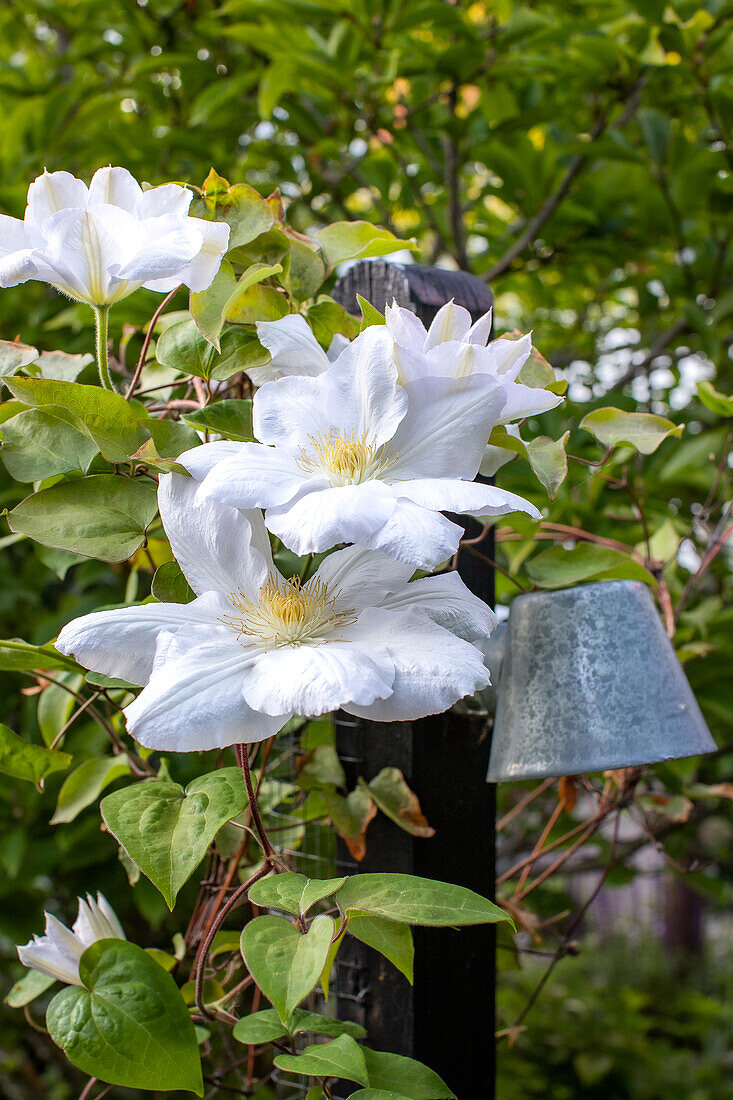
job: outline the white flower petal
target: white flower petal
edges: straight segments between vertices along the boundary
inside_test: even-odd
[[[165,184],[147,190],[141,193],[137,201],[137,214],[140,219],[144,219],[161,216],[167,214],[172,214],[182,217],[187,217],[189,208],[194,194],[189,188],[175,184]]]
[[[400,493],[423,508],[480,516],[502,515],[515,511],[523,511],[538,520],[542,515],[531,502],[498,487],[476,482],[445,478],[421,478],[400,483]]]
[[[62,653],[74,656],[84,667],[108,676],[122,678],[134,684],[144,684],[152,673],[158,636],[162,630],[171,631],[201,622],[215,623],[224,611],[220,597],[213,592],[187,604],[153,603],[92,613],[73,620],[63,628],[55,644]]]
[[[26,281],[37,273],[37,265],[34,261],[34,253],[32,237],[23,221],[0,213],[0,287],[10,287]]]
[[[412,566],[399,562],[382,552],[364,548],[360,546],[351,546],[328,555],[320,565],[313,579],[320,580],[336,598],[335,608],[359,611],[367,607],[379,605],[390,593],[397,593],[407,584],[413,571]]]
[[[86,947],[101,939],[112,938],[125,938],[118,920],[109,906],[108,908],[113,918],[112,922],[88,893],[86,899],[78,898],[79,905],[77,918],[73,926],[73,933]]]
[[[469,330],[466,339],[468,343],[482,346],[486,346],[491,332],[493,313],[492,307],[474,323]]]
[[[388,330],[394,337],[397,344],[407,348],[411,348],[417,351],[421,351],[427,337],[427,331],[418,317],[411,311],[401,306],[393,299],[392,305],[388,305],[385,310],[385,323]]]
[[[208,498],[197,492],[202,487],[194,478],[172,473],[160,476],[158,494],[160,515],[174,555],[193,590],[199,595],[212,590],[226,597],[240,589],[247,598],[252,598],[264,584],[272,566],[269,549],[266,557],[261,553],[263,525],[260,511],[244,512]],[[253,545],[253,531],[258,530],[258,545]]]
[[[188,217],[185,224],[187,232],[196,232],[201,238],[200,250],[194,255],[190,262],[177,273],[164,288],[158,282],[145,284],[149,289],[168,290],[181,283],[187,286],[195,293],[199,293],[209,287],[218,271],[228,247],[230,232],[230,228],[225,222],[212,222],[196,218]]]
[[[428,330],[422,351],[427,351],[446,341],[463,340],[467,337],[472,324],[470,312],[452,300],[439,309]]]
[[[47,219],[62,210],[69,208],[83,208],[87,205],[89,193],[83,181],[64,171],[49,173],[45,171],[29,186],[25,222],[39,229]]]
[[[253,708],[269,713],[289,711],[305,715],[314,716],[337,709],[350,702],[365,705],[390,694],[394,673],[392,663],[383,648],[373,647],[367,649],[349,639],[352,628],[347,626],[338,631],[345,640],[326,641],[317,645],[285,646],[267,651],[256,661],[245,687],[245,698]]]
[[[387,614],[375,621],[375,635],[387,649],[394,663],[395,675],[390,696],[366,706],[346,704],[343,709],[358,716],[380,721],[411,720],[445,710],[460,699],[489,683],[489,675],[479,650],[468,642],[455,637],[419,612],[411,611],[400,613],[391,612],[387,626]]]
[[[16,947],[21,964],[67,984],[80,985],[78,959],[61,952],[47,939],[35,936],[28,944]]]
[[[264,383],[253,398],[253,424],[254,434],[261,443],[286,448],[295,453],[312,438],[327,434],[330,426],[324,406],[321,377],[291,376]]]
[[[434,576],[419,579],[411,582],[381,601],[381,606],[388,610],[399,611],[413,608],[424,613],[434,622],[459,637],[472,641],[487,638],[494,630],[497,622],[495,612],[469,590],[456,571],[452,571]]]
[[[208,443],[193,448],[181,454],[177,460],[197,481],[201,482],[218,462],[238,454],[241,448],[241,443],[225,440]]]
[[[365,437],[379,445],[389,440],[407,411],[407,396],[397,382],[397,369],[393,355],[393,339],[383,326],[371,326],[362,332],[342,353],[321,378],[320,396],[324,417],[330,427],[347,436]]]
[[[205,479],[200,490],[202,496],[212,498],[230,506],[244,509],[277,507],[295,500],[304,492],[327,487],[328,483],[325,477],[310,477],[299,467],[295,456],[281,449],[253,443],[240,444],[237,454],[215,465]]]
[[[518,383],[512,383],[504,387],[507,399],[498,421],[499,424],[507,424],[513,421],[527,416],[541,413],[556,407],[563,402],[563,398],[545,389],[529,387]]]
[[[257,334],[261,344],[270,352],[271,361],[267,366],[260,369],[268,372],[268,377],[262,376],[263,381],[295,375],[315,377],[329,368],[329,359],[320,346],[305,318],[297,314],[292,314],[272,322],[256,322]]]
[[[349,346],[350,342],[349,338],[343,334],[336,332],[333,336],[327,351],[328,363],[334,362],[345,349]]]
[[[189,752],[263,740],[275,734],[292,715],[288,713],[270,717],[253,709],[243,700],[243,687],[258,652],[254,647],[249,651],[239,644],[233,631],[225,638],[201,627],[185,636],[163,635],[150,681],[138,698],[125,709],[128,730],[139,742],[149,748],[164,751]]]
[[[311,552],[323,552],[342,542],[353,542],[370,546],[370,539],[388,522],[395,508],[394,495],[387,486],[377,481],[370,481],[360,484],[310,491],[307,483],[303,495],[280,507],[269,507],[266,516],[266,523],[269,530],[280,538],[285,545],[299,555]]]
[[[532,349],[531,333],[524,335],[518,339],[499,338],[491,342],[485,350],[486,362],[486,368],[485,373],[493,374],[505,381],[514,381],[531,353]]]
[[[96,171],[90,183],[88,195],[90,204],[107,204],[116,206],[135,216],[138,204],[144,195],[141,187],[126,168],[107,166]],[[63,206],[72,205],[64,202]]]
[[[126,242],[124,248],[134,248],[138,234],[138,224],[131,214],[112,206],[97,205],[89,209],[70,208],[53,215],[44,225],[45,247],[38,250],[38,257],[57,274],[56,284],[73,296],[92,305],[108,304],[114,298],[110,268],[119,266],[121,242]]]
[[[483,376],[456,380],[448,378],[428,378],[411,383],[405,388],[409,398],[409,409],[390,444],[390,451],[396,458],[393,477],[400,479],[425,476],[473,478],[478,470],[488,437],[504,406],[505,396],[501,385],[490,383]]]
[[[152,280],[174,278],[179,282],[184,281],[182,277],[185,267],[200,253],[204,238],[194,224],[197,219],[188,219],[184,222],[172,215],[165,215],[158,218],[151,218],[139,223],[140,244],[125,262],[113,262],[109,264],[110,273],[120,280],[142,284]]]
[[[479,470],[479,474],[483,477],[489,478],[494,476],[500,468],[501,468],[515,457],[515,453],[502,447],[491,445],[487,445],[481,463]]]
[[[464,530],[437,511],[432,511],[415,504],[405,497],[395,499],[392,513],[388,520],[370,535],[365,535],[359,540],[364,546],[379,550],[414,569],[434,569],[454,554]]]
[[[100,914],[106,919],[109,930],[109,935],[113,938],[127,939],[119,919],[104,895],[98,891],[96,905]],[[90,906],[94,904],[90,896],[86,895]]]

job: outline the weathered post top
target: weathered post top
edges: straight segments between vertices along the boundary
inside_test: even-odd
[[[477,277],[465,272],[407,263],[399,264],[377,259],[359,261],[347,270],[337,281],[332,296],[349,312],[358,316],[360,312],[357,300],[358,293],[381,311],[395,299],[399,305],[409,308],[428,326],[442,305],[452,299],[471,313],[476,320],[493,306],[493,296],[487,285]]]

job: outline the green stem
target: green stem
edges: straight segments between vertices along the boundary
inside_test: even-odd
[[[102,387],[109,390],[114,390],[110,374],[108,360],[108,328],[109,306],[94,306],[96,325],[96,355],[99,374]]]

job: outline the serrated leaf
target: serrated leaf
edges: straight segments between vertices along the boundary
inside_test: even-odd
[[[332,1076],[366,1085],[370,1084],[365,1058],[365,1050],[348,1035],[344,1035],[328,1043],[309,1045],[299,1056],[281,1055],[275,1057],[274,1062],[277,1067],[286,1072],[310,1076],[327,1077]]]
[[[546,490],[550,499],[554,501],[558,490],[567,475],[567,457],[565,448],[570,433],[568,429],[556,442],[546,436],[540,436],[530,441],[525,445],[526,453],[533,471]]]
[[[305,915],[316,902],[334,894],[346,881],[345,877],[324,880],[310,879],[304,875],[294,872],[287,872],[279,874],[273,874],[261,879],[252,886],[248,895],[250,900],[260,906],[280,909],[294,915]]]
[[[172,978],[140,947],[127,941],[106,939],[95,942],[83,954],[80,961],[80,976],[84,986],[68,986],[54,997],[47,1011],[47,1025],[52,1038],[77,1068],[106,1082],[135,1089],[171,1091],[181,1089],[203,1095],[203,1084],[195,1030],[183,1000]]]
[[[6,383],[14,396],[26,404],[32,406],[61,406],[76,418],[77,426],[93,440],[107,461],[113,463],[125,462],[149,437],[149,433],[136,417],[130,405],[121,395],[99,387],[49,379],[29,379],[13,378]]]
[[[0,773],[37,784],[48,775],[60,770],[66,770],[72,762],[72,756],[65,752],[30,743],[20,737],[5,725],[0,724]]]
[[[368,873],[351,876],[335,896],[340,909],[347,914],[351,910],[374,914],[399,923],[439,927],[481,924],[510,919],[506,913],[492,902],[464,887],[411,875],[395,873]]]
[[[354,1022],[344,1021],[298,1009],[294,1009],[287,1028],[281,1021],[276,1011],[273,1009],[260,1011],[239,1020],[233,1031],[234,1039],[246,1044],[258,1044],[271,1042],[289,1034],[293,1035],[303,1032],[336,1037],[344,1033],[354,1038],[362,1038],[366,1033],[365,1029]]]
[[[244,810],[248,800],[243,778],[239,768],[229,767],[198,777],[185,789],[170,780],[151,779],[132,785],[105,797],[101,804],[101,813],[108,828],[148,878],[160,891],[171,910],[179,891],[201,862],[211,842],[221,827]]]
[[[640,564],[620,551],[590,543],[583,542],[570,549],[554,546],[542,552],[526,563],[526,572],[534,583],[544,588],[561,588],[588,580],[613,579],[634,579],[652,585],[656,584],[654,577]]]
[[[381,256],[403,249],[420,251],[414,239],[401,240],[389,231],[364,220],[349,221],[334,222],[315,233],[315,239],[322,249],[330,266],[333,267],[346,260],[362,259]]]
[[[681,436],[685,425],[674,425],[672,421],[655,414],[628,412],[612,407],[604,407],[587,414],[581,421],[579,426],[594,435],[597,440],[608,448],[621,443],[627,443],[646,455],[653,453],[668,436]]]
[[[82,810],[96,801],[103,790],[121,776],[130,774],[129,759],[124,753],[114,757],[96,758],[85,761],[68,776],[60,789],[54,814],[50,821],[51,825],[72,822]]]
[[[89,477],[59,483],[26,498],[9,513],[7,519],[11,530],[24,534],[42,544],[110,562],[126,561],[143,544],[147,527],[157,515],[157,499],[155,486],[149,483],[113,475],[94,475]]]
[[[307,933],[303,934],[283,916],[260,916],[247,923],[241,936],[241,949],[244,960],[256,983],[272,1004],[285,1024],[296,1007],[314,988],[321,974],[330,946],[335,926],[333,918],[320,914],[313,921]]]

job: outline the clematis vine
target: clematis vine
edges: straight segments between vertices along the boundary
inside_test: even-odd
[[[111,389],[107,361],[107,313],[110,306],[142,287],[167,294],[181,283],[200,293],[213,282],[229,242],[229,227],[223,222],[211,222],[187,216],[193,193],[183,186],[168,184],[145,191],[125,168],[108,167],[97,170],[89,186],[66,171],[45,172],[30,185],[24,220],[0,214],[0,288],[32,280],[46,282],[73,299],[91,305],[96,312],[98,329],[98,359],[103,385]]]
[[[507,399],[499,381],[488,384],[483,376],[464,378],[429,377],[398,385],[391,337],[381,325],[367,329],[341,353],[327,371],[315,377],[290,377],[266,384],[254,395],[253,428],[260,443],[212,443],[185,453],[179,460],[202,483],[202,494],[237,508],[265,507],[267,527],[297,554],[323,551],[343,542],[381,551],[414,568],[433,569],[456,551],[463,529],[440,513],[444,511],[490,517],[520,510],[538,518],[539,511],[525,499],[495,487],[474,482],[488,437]]]
[[[96,902],[89,893],[85,900],[79,897],[78,916],[70,930],[52,914],[45,913],[45,935],[39,936],[35,935],[28,944],[16,947],[22,964],[67,984],[82,985],[79,974],[79,961],[85,950],[95,942],[104,939],[126,939],[124,931],[111,905],[101,893],[97,893]]]
[[[495,614],[452,573],[410,581],[412,568],[375,551],[353,546],[328,555],[310,580],[286,579],[275,569],[261,512],[238,510],[201,496],[196,480],[173,473],[160,478],[159,511],[175,555],[197,597],[188,604],[152,603],[89,614],[71,622],[60,633],[56,647],[90,669],[145,686],[125,712],[129,732],[147,748],[186,752],[262,740],[275,734],[294,714],[313,716],[337,709],[381,721],[409,719],[441,711],[488,683],[488,673],[476,644],[494,629]]]

